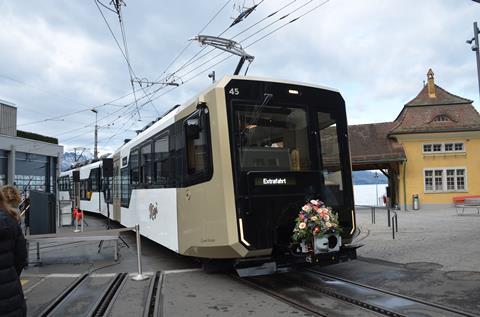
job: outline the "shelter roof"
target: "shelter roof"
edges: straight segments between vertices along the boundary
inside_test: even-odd
[[[349,129],[352,164],[363,164],[367,162],[377,163],[382,162],[403,161],[406,156],[402,146],[393,138],[387,136],[396,123],[392,122],[385,122],[383,123],[379,123],[355,125],[350,125]]]

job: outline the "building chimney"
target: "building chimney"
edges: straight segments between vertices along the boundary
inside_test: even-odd
[[[428,84],[427,83],[428,94],[429,98],[436,98],[435,85],[434,78],[434,74],[431,68],[430,68],[427,74]]]

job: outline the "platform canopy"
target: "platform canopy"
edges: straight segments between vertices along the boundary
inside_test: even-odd
[[[349,135],[353,170],[390,169],[406,159],[406,156],[402,146],[393,138],[387,137],[391,130],[395,126],[395,122],[378,123],[357,125],[349,125]]]

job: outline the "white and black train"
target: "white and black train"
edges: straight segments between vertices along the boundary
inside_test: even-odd
[[[79,196],[80,209],[105,214],[108,202],[111,218],[125,226],[140,225],[142,235],[180,254],[205,259],[231,259],[239,266],[269,263],[286,264],[309,261],[316,262],[334,262],[355,257],[355,248],[350,245],[355,228],[355,218],[348,134],[344,101],[339,92],[327,88],[293,82],[260,79],[252,77],[233,76],[224,78],[189,102],[176,107],[118,149],[113,155],[113,177],[103,181],[110,189],[100,195],[101,162],[80,167],[80,181],[72,192]],[[333,242],[329,249],[315,255],[299,254],[292,249],[292,233],[299,210],[309,199],[320,199],[337,212],[342,231],[341,248]],[[65,183],[72,179],[70,171],[63,174],[59,181]],[[69,189],[67,185],[59,188]]]

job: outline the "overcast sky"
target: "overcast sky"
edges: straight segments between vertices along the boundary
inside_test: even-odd
[[[465,42],[473,36],[473,21],[480,21],[480,4],[467,0],[330,0],[315,10],[246,49],[255,59],[249,70],[249,75],[286,79],[333,87],[339,90],[346,101],[349,124],[393,121],[404,105],[420,91],[429,68],[434,70],[436,83],[450,92],[472,100],[478,111],[479,101],[475,54]],[[176,73],[175,81],[187,83],[176,88],[167,87],[152,96],[154,103],[143,105],[146,99],[142,90],[138,91],[140,119],[133,107],[121,107],[132,103],[131,95],[105,106],[99,106],[131,93],[130,78],[126,62],[93,1],[18,1],[0,0],[0,99],[14,103],[18,109],[18,129],[57,137],[67,150],[82,146],[93,152],[93,127],[96,115],[88,109],[98,107],[100,154],[112,151],[144,125],[176,104],[185,102],[210,84],[208,72],[215,69],[218,78],[233,71],[238,60],[235,56],[215,66],[226,54],[213,59],[218,52],[213,52]],[[219,13],[202,33],[217,36],[231,24],[238,11],[234,6],[252,6],[253,0],[165,1],[125,0],[127,6],[122,9],[131,65],[136,77],[154,81],[177,70],[202,48],[198,43],[192,43],[169,69],[164,70],[218,11]],[[246,20],[229,29],[221,36],[230,38],[251,26],[256,25],[234,39],[246,46],[298,16],[322,4],[325,0],[264,0]],[[101,7],[111,27],[121,44],[120,28],[116,14]],[[280,12],[262,21],[268,15],[285,6]],[[145,93],[161,87],[157,85],[146,89]],[[288,12],[288,18],[277,21]],[[103,0],[110,9],[109,0]]]

